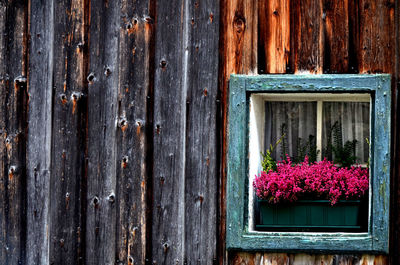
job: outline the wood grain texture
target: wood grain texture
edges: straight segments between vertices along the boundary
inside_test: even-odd
[[[296,73],[302,73],[321,74],[323,71],[323,54],[324,50],[323,27],[323,4],[322,0],[307,0],[303,1],[291,1],[291,27],[290,32],[292,32],[291,37],[291,59],[292,65],[291,69]]]
[[[96,3],[91,3],[90,17],[89,72],[87,79],[89,83],[88,90],[88,142],[87,201],[86,232],[86,264],[114,264],[116,260],[116,235],[117,207],[115,200],[121,195],[117,193],[117,180],[116,176],[117,166],[117,131],[123,129],[127,124],[119,119],[118,110],[119,105],[118,98],[119,80],[118,76],[119,62],[119,36],[122,29],[119,1],[101,1]]]
[[[259,37],[258,58],[259,56],[258,67],[260,73],[286,73],[288,66],[289,68],[290,46],[290,0],[282,0],[264,1],[258,1],[258,13]]]
[[[150,239],[146,238],[149,233],[147,216],[148,208],[147,201],[151,161],[147,159],[149,155],[148,150],[151,145],[151,137],[148,132],[151,128],[151,123],[148,118],[151,112],[152,88],[152,66],[154,54],[154,18],[153,1],[139,1],[135,2],[123,0],[120,5],[121,27],[119,33],[119,55],[118,72],[112,73],[114,75],[118,74],[118,111],[120,127],[117,132],[117,149],[116,153],[117,165],[117,185],[116,192],[117,196],[115,202],[117,209],[117,232],[116,241],[117,264],[145,264],[146,256],[146,247]]]
[[[53,63],[54,11],[54,1],[50,0],[42,1],[31,0],[30,5],[30,39],[28,97],[29,103],[28,122],[27,155],[27,234],[26,255],[27,263],[34,264],[49,264],[50,224],[50,190],[51,168],[51,150],[52,128],[53,84]]]
[[[218,197],[217,150],[217,123],[216,125],[218,82],[218,62],[219,2],[211,0],[195,2],[187,1],[189,15],[192,25],[188,28],[189,40],[187,47],[188,54],[187,61],[188,65],[187,74],[186,125],[185,192],[185,241],[186,247],[185,259],[188,264],[217,264],[217,207]]]
[[[323,0],[323,7],[324,17],[323,22],[324,32],[323,69],[324,73],[347,73],[349,70],[349,5],[348,0]]]
[[[25,248],[26,238],[25,225],[26,195],[24,191],[26,187],[25,162],[26,99],[26,75],[27,19],[27,10],[23,1],[1,2],[0,5],[0,54],[0,96],[0,186],[0,258],[2,265],[25,264]]]
[[[49,249],[50,264],[83,264],[84,259],[83,255],[84,251],[83,246],[85,230],[82,202],[82,190],[85,186],[85,157],[86,121],[87,67],[85,43],[87,43],[86,34],[87,15],[88,11],[87,1],[79,0],[54,1],[54,54],[53,77],[54,83],[53,87],[54,99],[52,109],[53,116],[52,135],[52,152],[50,198],[50,215],[51,221],[49,229],[50,238]]]
[[[338,254],[322,255],[300,254],[271,253],[249,253],[240,252],[236,253],[232,253],[229,264],[236,265],[367,265],[371,264],[378,265],[385,265],[389,263],[387,257],[378,255],[377,256],[371,255],[361,255],[357,254],[353,255],[342,255]]]
[[[358,54],[358,66],[360,73],[378,73],[382,72],[389,73],[393,73],[395,60],[394,61],[395,49],[395,1],[393,0],[386,1],[382,0],[360,0],[358,9],[359,11],[359,32],[360,34]]]
[[[187,69],[188,65],[189,34],[190,22],[188,1],[173,0],[168,2],[157,1],[155,63],[154,90],[154,122],[153,131],[154,135],[153,172],[153,187],[152,232],[152,250],[151,254],[152,262],[158,264],[182,264],[185,259],[186,246],[185,237],[185,200],[186,138],[187,130],[186,125],[187,115],[186,110],[189,82]]]
[[[226,135],[227,129],[227,115],[229,88],[228,84],[231,73],[254,74],[258,72],[258,66],[257,62],[258,56],[257,50],[258,32],[258,6],[257,1],[251,0],[221,0],[220,4],[221,8],[220,40],[219,45],[220,49],[219,86],[219,99],[220,103],[219,110],[220,150],[221,148],[220,168],[219,203],[219,244],[218,248],[220,265],[226,261],[225,243],[226,219],[226,171],[227,139]]]
[[[160,0],[157,4],[157,19],[155,60],[154,109],[153,197],[152,248],[152,262],[159,264],[184,264],[188,263],[211,264],[217,261],[216,250],[217,201],[216,147],[216,110],[217,78],[213,73],[217,73],[218,31],[219,6],[217,2],[209,1],[193,3],[189,1],[171,1],[167,3]]]

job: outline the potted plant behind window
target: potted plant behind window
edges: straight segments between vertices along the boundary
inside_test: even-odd
[[[270,147],[263,156],[262,166],[263,170],[255,179],[253,183],[259,205],[259,216],[256,228],[262,230],[305,231],[360,231],[366,229],[367,219],[367,207],[362,202],[367,197],[369,185],[369,169],[347,164],[339,166],[328,160],[310,162],[307,154],[301,163],[294,163],[289,156],[283,161],[275,162],[271,155],[273,149],[283,140],[283,135],[275,145]],[[337,151],[335,162],[340,159]],[[341,150],[342,155],[349,155]],[[333,148],[339,150],[338,144]],[[343,157],[342,161],[350,161]]]

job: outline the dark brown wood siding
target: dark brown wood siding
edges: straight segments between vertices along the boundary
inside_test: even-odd
[[[399,264],[400,189],[398,185],[400,176],[398,95],[399,77],[399,2],[392,0],[308,0],[304,1],[274,0],[171,0],[117,0],[4,0],[0,4],[0,264],[292,264]],[[228,80],[231,73],[257,74],[272,73],[300,74],[347,73],[392,73],[393,87],[391,251],[391,255],[380,255],[332,253],[328,255],[305,253],[245,253],[225,250],[226,146]]]

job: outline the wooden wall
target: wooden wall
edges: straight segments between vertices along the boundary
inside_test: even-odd
[[[153,0],[3,0],[0,4],[0,264],[276,264],[400,264],[399,249],[400,202],[398,150],[398,117],[399,2],[392,0],[337,0],[269,0],[173,0],[169,1]],[[384,72],[393,74],[393,163],[391,256],[333,253],[329,255],[225,252],[225,236],[226,138],[228,81],[230,73],[365,73]]]

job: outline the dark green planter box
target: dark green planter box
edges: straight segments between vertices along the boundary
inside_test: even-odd
[[[294,231],[298,230],[303,231],[318,231],[322,230],[331,231],[358,231],[362,230],[367,219],[367,215],[363,213],[360,201],[340,201],[332,207],[329,200],[301,200],[291,203],[271,204],[266,201],[258,201],[259,205],[259,219],[255,227],[260,230],[273,230]]]

